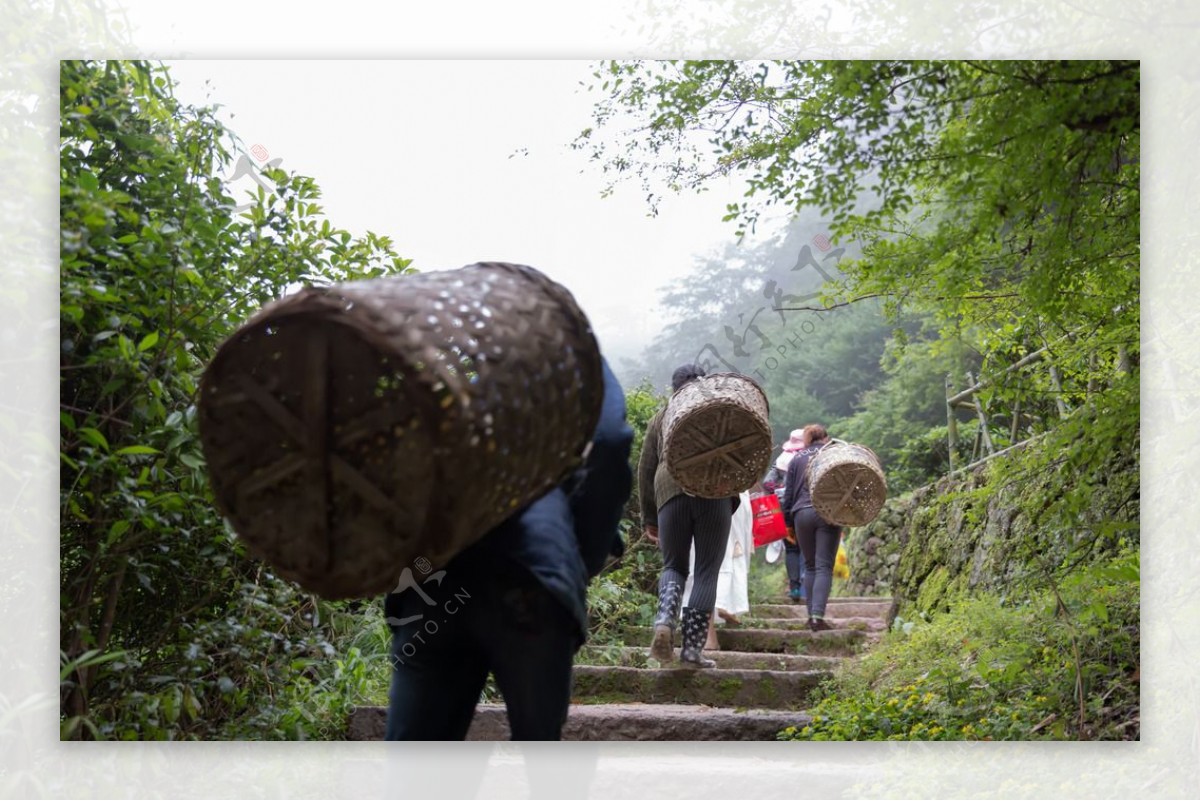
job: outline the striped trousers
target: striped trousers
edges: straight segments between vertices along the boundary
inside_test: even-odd
[[[685,495],[677,495],[666,502],[659,510],[659,542],[665,566],[660,581],[660,590],[675,581],[682,590],[689,573],[689,559],[693,543],[696,551],[692,591],[688,604],[691,608],[712,612],[715,602],[720,567],[726,551],[733,513],[739,498],[708,499]]]

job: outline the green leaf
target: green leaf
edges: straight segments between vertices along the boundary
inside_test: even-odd
[[[125,657],[128,652],[121,650],[103,653],[98,649],[93,649],[85,652],[74,659],[67,661],[64,654],[61,655],[60,683],[65,681],[69,675],[79,668],[91,667]]]
[[[127,520],[118,520],[113,523],[109,530],[105,545],[111,546],[120,539],[121,536],[131,527],[131,523]]]
[[[179,685],[174,685],[165,691],[161,696],[164,715],[168,723],[173,724],[177,723],[183,703],[183,695]]]
[[[83,170],[77,176],[77,180],[80,187],[89,192],[97,192],[99,188],[99,182],[97,176],[89,170]]]
[[[116,451],[114,455],[134,455],[157,454],[161,452],[153,447],[142,445],[133,445],[121,448]]]
[[[129,244],[136,243],[140,238],[135,234],[131,233],[123,236],[115,240],[118,244]]]
[[[86,442],[107,452],[110,448],[108,441],[101,432],[94,428],[88,427],[78,429],[77,433],[80,438]]]
[[[159,332],[155,331],[142,338],[137,347],[138,352],[143,352],[153,347],[159,340]]]
[[[180,460],[186,465],[195,469],[204,469],[205,464],[202,458],[192,453],[185,453],[180,455]]]
[[[193,721],[197,719],[200,715],[201,710],[199,702],[190,686],[185,685],[183,692],[183,709],[188,718]]]

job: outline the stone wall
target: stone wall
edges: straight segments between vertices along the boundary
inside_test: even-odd
[[[947,609],[952,599],[964,591],[983,590],[1002,592],[1035,567],[1031,561],[1055,564],[1090,538],[1112,538],[1113,532],[1136,539],[1139,505],[1137,446],[1130,452],[1115,455],[1106,463],[1072,475],[1065,469],[1037,470],[1036,454],[1014,451],[888,501],[875,521],[865,527],[849,530],[846,541],[851,574],[844,592],[853,595],[891,595],[895,601],[893,612],[908,616],[917,612],[931,613]],[[1067,528],[1038,520],[1040,508],[1031,508],[1030,498],[1038,491],[1054,495],[1057,487],[1067,484],[1085,488],[1089,499],[1075,526]],[[1020,479],[990,486],[987,473],[994,467],[1006,467]],[[1010,469],[1027,464],[1034,465],[1026,474]]]

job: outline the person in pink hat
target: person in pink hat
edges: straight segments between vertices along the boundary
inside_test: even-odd
[[[782,446],[782,451],[775,461],[771,474],[764,484],[776,494],[781,500],[785,491],[785,480],[788,468],[795,454],[808,446],[804,433],[805,429],[794,429]],[[804,581],[805,567],[799,546],[794,537],[790,535],[784,540],[785,564],[789,581],[789,597],[793,603],[802,603],[805,598]]]

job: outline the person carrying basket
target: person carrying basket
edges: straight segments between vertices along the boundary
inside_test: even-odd
[[[832,585],[833,570],[840,537],[840,528],[821,517],[813,506],[811,489],[808,485],[808,465],[815,455],[830,440],[826,429],[821,424],[810,424],[801,431],[805,447],[796,453],[788,465],[782,508],[789,528],[793,531],[804,558],[804,595],[809,617],[808,624],[811,631],[829,630],[833,627],[825,620],[825,612]]]
[[[648,424],[637,472],[643,529],[648,539],[658,545],[662,553],[664,565],[659,584],[659,603],[650,652],[651,657],[664,664],[674,660],[673,637],[677,619],[682,611],[682,645],[678,661],[683,667],[712,668],[716,663],[701,656],[715,604],[720,567],[726,550],[733,515],[740,502],[739,497],[707,498],[687,494],[670,472],[664,457],[664,410],[659,411]],[[704,369],[693,363],[677,367],[672,376],[672,390],[677,392],[688,383],[706,375]],[[686,607],[680,608],[689,571],[689,557],[695,543],[695,565],[693,587]]]

